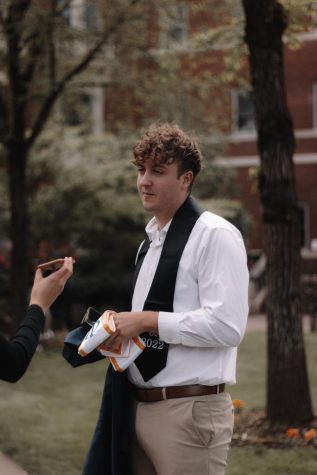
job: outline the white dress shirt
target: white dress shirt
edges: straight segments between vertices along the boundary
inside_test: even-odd
[[[173,305],[173,312],[159,312],[158,324],[159,338],[169,344],[168,358],[166,367],[148,382],[144,381],[135,364],[131,365],[128,370],[130,381],[138,387],[162,387],[193,384],[212,385],[223,383],[232,384],[236,383],[236,366],[237,348],[243,338],[247,322],[248,308],[248,286],[249,278],[245,248],[240,232],[228,221],[210,212],[205,212],[198,218],[187,242],[180,260],[176,281]],[[135,287],[132,304],[132,311],[141,311],[149,291],[159,260],[170,222],[160,231],[154,217],[146,228],[151,244],[142,264]]]

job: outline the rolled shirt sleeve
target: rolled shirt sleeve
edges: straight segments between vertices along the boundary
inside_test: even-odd
[[[231,225],[226,225],[213,228],[207,227],[201,230],[200,238],[195,244],[195,248],[188,250],[188,256],[196,261],[192,266],[193,274],[186,277],[192,279],[192,292],[197,286],[196,307],[192,309],[183,309],[181,292],[175,294],[174,307],[175,312],[160,312],[158,322],[160,338],[168,343],[194,347],[235,347],[239,345],[245,333],[248,311],[248,289],[249,277],[245,247],[239,231]],[[185,293],[182,299],[186,301]]]

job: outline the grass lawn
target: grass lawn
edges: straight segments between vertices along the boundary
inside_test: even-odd
[[[288,449],[271,449],[264,447],[251,447],[235,448],[230,449],[226,475],[317,475],[317,449],[312,447]],[[229,388],[232,398],[242,399],[247,409],[260,409],[265,407],[265,368],[266,362],[265,353],[266,341],[264,333],[248,333],[239,350],[237,374],[238,384]],[[307,362],[310,380],[310,388],[314,406],[314,413],[317,414],[317,334],[305,334]]]
[[[96,421],[106,368],[106,362],[102,360],[97,363],[74,369],[69,366],[61,356],[59,352],[51,351],[45,351],[35,355],[27,374],[22,380],[13,385],[4,382],[0,382],[0,450],[6,453],[19,463],[32,475],[76,475],[80,474]]]
[[[80,475],[85,455],[87,451],[96,421],[106,368],[105,360],[73,370],[55,350],[36,353],[26,376],[19,382],[13,385],[0,381],[0,449],[19,463],[32,475]],[[284,450],[246,447],[231,449],[226,475],[317,475],[317,450],[313,448],[300,448]],[[242,399],[245,403],[246,409],[263,408],[265,403],[265,333],[248,333],[240,348],[238,370],[238,384],[230,389],[233,398]],[[317,412],[317,334],[306,335],[308,361],[312,395],[314,395],[315,413]]]

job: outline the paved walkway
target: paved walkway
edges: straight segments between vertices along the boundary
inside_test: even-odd
[[[3,475],[27,475],[27,472],[24,470],[9,458],[7,456],[0,452],[0,474]]]
[[[27,472],[24,470],[9,458],[0,452],[0,475],[27,475]],[[253,315],[249,317],[248,322],[247,331],[249,332],[266,331],[266,315]],[[304,331],[309,331],[309,317],[305,316],[303,319]]]
[[[266,315],[262,314],[258,315],[253,315],[249,316],[248,321],[247,328],[247,332],[249,332],[266,331],[267,325]],[[309,315],[304,315],[303,318],[303,328],[304,332],[309,332],[310,330],[310,319]]]

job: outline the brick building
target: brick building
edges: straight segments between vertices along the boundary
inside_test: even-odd
[[[296,148],[294,157],[296,185],[302,220],[302,245],[306,250],[317,246],[317,82],[317,30],[299,35],[301,46],[296,49],[285,48],[285,77],[288,102],[295,128]],[[219,166],[235,168],[237,175],[237,179],[241,200],[252,219],[253,224],[247,244],[250,250],[261,250],[263,246],[260,202],[256,187],[256,170],[259,163],[256,142],[256,135],[250,94],[238,88],[225,86],[218,96],[221,101],[222,115],[226,124],[222,129],[227,134],[225,141],[229,143],[221,157],[216,155],[215,163]],[[205,27],[212,27],[216,17],[199,14],[190,8],[191,1],[178,3],[172,19],[164,31],[157,30],[157,42],[167,48],[172,45],[175,39],[181,43]],[[180,121],[181,125],[193,127],[186,116],[191,106],[190,92],[184,93],[184,82],[191,74],[199,76],[202,71],[216,75],[220,74],[225,54],[220,48],[216,48],[211,52],[200,55],[200,59],[193,61],[193,57],[186,53],[186,46],[181,65],[182,73],[179,79],[179,90],[183,90],[180,101],[180,106],[183,110],[183,115],[173,116],[172,120]],[[206,123],[211,115],[214,102],[214,97],[206,101],[201,110],[205,116]],[[218,139],[213,136],[212,126],[209,130],[204,125],[200,132],[205,141],[215,143]],[[144,125],[150,118],[145,108],[141,107],[137,126]],[[239,74],[247,76],[247,68],[243,66]],[[241,15],[241,10],[232,12],[237,15]],[[197,119],[193,126],[197,131]],[[213,5],[217,4],[217,0],[213,0]],[[155,43],[155,38],[151,40]]]
[[[292,50],[285,47],[285,74],[288,103],[295,127],[296,149],[294,157],[296,186],[301,210],[302,224],[302,246],[306,249],[317,248],[317,59],[317,31],[300,34],[301,47]],[[103,119],[108,128],[113,128],[116,121],[122,121],[131,128],[138,128],[153,120],[175,120],[185,127],[192,128],[187,116],[192,104],[190,94],[184,85],[190,74],[197,75],[203,70],[215,75],[220,73],[224,55],[220,48],[216,49],[210,54],[202,54],[194,66],[190,64],[193,57],[186,53],[182,54],[181,66],[183,79],[180,77],[178,90],[173,98],[172,116],[166,113],[166,104],[157,113],[158,107],[135,96],[135,92],[131,86],[122,85],[122,80],[110,75],[108,78],[102,77],[101,86],[86,90],[85,100],[91,109],[94,120],[94,130],[103,129],[100,124]],[[222,114],[225,118],[226,125],[223,129],[226,133],[226,141],[230,144],[220,156],[216,156],[215,162],[218,166],[234,168],[237,174],[237,180],[240,191],[239,197],[252,219],[253,224],[248,241],[248,249],[261,251],[263,246],[260,202],[256,187],[256,171],[259,164],[251,98],[247,92],[235,87],[231,89],[227,86],[222,92]],[[147,36],[148,46],[153,50],[163,48],[167,49],[178,43],[186,42],[194,33],[217,25],[216,16],[210,7],[223,3],[218,0],[208,0],[199,3],[206,3],[206,12],[191,8],[195,0],[177,1],[168,20],[161,20],[167,14],[158,9],[157,14],[153,14]],[[86,0],[74,0],[70,24],[78,23],[87,17],[83,13],[89,13],[88,18],[92,17],[92,6],[86,11]],[[134,78],[138,79],[147,75],[151,84],[151,74],[155,69],[155,62],[149,53],[147,59],[139,62],[139,73],[134,73]],[[213,107],[213,99],[208,99],[200,110],[205,115],[207,124]],[[200,131],[206,142],[215,143],[218,139],[213,137],[213,132],[205,128]],[[228,14],[242,16],[241,4],[237,1],[234,11],[228,10]],[[180,108],[173,107],[178,100]],[[227,21],[229,17],[224,16],[221,21]],[[239,74],[247,75],[246,69]]]
[[[296,148],[294,157],[296,188],[301,210],[302,222],[302,247],[316,250],[317,244],[317,54],[317,32],[300,34],[301,47],[295,50],[285,49],[285,75],[288,103],[294,124],[296,143]],[[227,157],[217,159],[219,166],[232,167],[236,169],[241,191],[241,199],[253,218],[254,224],[249,243],[250,248],[261,249],[263,244],[262,238],[261,209],[259,198],[256,188],[256,175],[255,168],[259,163],[259,158],[257,154],[256,139],[252,110],[252,105],[248,96],[243,94],[238,90],[232,90],[232,111],[233,131],[229,138],[230,145]]]

